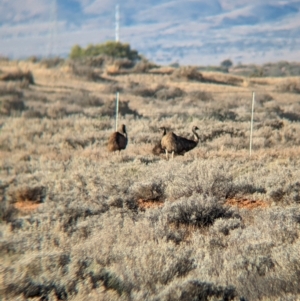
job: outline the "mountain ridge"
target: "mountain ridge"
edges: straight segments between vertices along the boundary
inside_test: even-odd
[[[122,42],[128,42],[134,48],[151,60],[159,63],[166,64],[177,62],[184,64],[215,64],[226,58],[230,58],[235,62],[256,63],[286,59],[293,60],[299,60],[297,49],[300,45],[298,34],[300,27],[300,0],[286,1],[251,1],[239,1],[239,5],[227,0],[216,0],[209,2],[202,0],[174,1],[160,0],[139,2],[135,0],[129,0],[125,3],[120,5],[120,38]],[[115,39],[115,7],[118,0],[71,0],[57,1],[57,7],[45,0],[16,0],[12,2],[0,2],[0,38],[2,42],[0,46],[0,55],[15,58],[20,58],[33,55],[41,56],[54,55],[67,56],[72,46],[78,44],[84,47],[91,43],[96,44]],[[49,48],[53,49],[51,54]]]

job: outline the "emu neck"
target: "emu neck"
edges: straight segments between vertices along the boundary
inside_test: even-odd
[[[197,132],[193,129],[193,131],[192,129],[194,135],[194,139],[197,143],[199,140],[199,136]]]

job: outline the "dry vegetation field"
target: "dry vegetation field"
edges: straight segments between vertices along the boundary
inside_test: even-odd
[[[208,72],[200,74],[193,68],[158,68],[147,71],[144,65],[129,72],[121,72],[115,65],[105,70],[67,62],[53,67],[40,63],[5,61],[0,63],[0,181],[0,300],[167,300],[286,300],[295,301],[300,299],[300,78],[249,78]],[[151,149],[160,139],[159,127],[164,126],[182,136],[190,137],[193,124],[199,127],[200,143],[192,151],[168,161],[163,154],[155,157]],[[126,124],[129,140],[127,148],[119,154],[108,153],[106,146],[109,135],[114,131],[115,91],[120,91],[120,123]],[[256,91],[252,157],[249,156],[249,143],[252,91]]]

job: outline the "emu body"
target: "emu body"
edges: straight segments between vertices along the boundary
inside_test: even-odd
[[[168,154],[172,152],[172,158],[174,158],[174,154],[180,154],[182,155],[196,147],[199,141],[199,137],[197,133],[196,134],[196,129],[197,131],[199,127],[193,126],[192,131],[194,135],[194,140],[192,140],[179,136],[172,132],[170,132],[164,135],[161,140],[161,146],[165,151],[167,160],[168,158]]]
[[[108,151],[112,152],[124,150],[126,148],[128,140],[126,129],[126,126],[123,124],[120,128],[120,130],[116,132],[112,133],[109,139],[107,147],[108,147]]]

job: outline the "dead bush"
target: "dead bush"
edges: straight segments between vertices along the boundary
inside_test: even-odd
[[[83,65],[82,63],[76,62],[72,62],[72,63],[68,65],[70,66],[72,74],[78,77],[81,77],[91,81],[99,81],[104,82],[109,81],[101,76],[102,72],[96,70],[92,67],[88,65]]]
[[[174,70],[174,71],[171,76],[172,78],[177,79],[190,80],[203,82],[203,75],[198,71],[196,67],[181,67],[179,68]]]
[[[110,64],[112,65],[108,65],[106,68],[106,72],[107,74],[112,76],[117,75],[121,73],[120,68],[119,66],[115,64]]]
[[[134,115],[136,117],[141,117],[143,116],[139,114],[138,111],[134,110],[129,107],[129,101],[123,101],[119,102],[119,114],[122,116],[124,116],[128,114],[130,115]],[[115,114],[115,101],[108,101],[104,103],[104,104],[101,108],[101,115],[104,116],[108,116],[113,117]]]
[[[5,73],[1,75],[0,76],[0,80],[3,81],[23,81],[28,82],[28,83],[33,85],[34,83],[34,79],[33,75],[31,71],[27,71],[25,72],[21,70],[19,70],[15,72]]]
[[[203,76],[203,81],[209,83],[219,84],[226,85],[230,85],[237,86],[243,84],[244,80],[243,78],[239,77],[232,76],[221,74],[223,73],[216,73],[210,74],[208,73]]]
[[[29,57],[28,56],[27,61],[34,63],[36,63],[40,61],[40,58],[34,55]]]
[[[107,57],[102,55],[97,55],[99,56],[91,56],[82,58],[79,60],[75,60],[72,62],[78,62],[78,61],[85,65],[92,67],[96,67],[100,68],[104,66],[107,61],[108,63],[108,60],[112,60]]]
[[[271,104],[265,107],[265,111],[268,117],[268,119],[278,119],[279,116],[280,118],[280,115],[284,112],[282,108],[278,105],[277,104],[269,103]]]
[[[131,192],[134,199],[139,200],[137,199],[150,200],[159,200],[163,198],[164,194],[164,187],[163,183],[159,180],[157,181],[152,181],[139,183],[135,183],[130,189],[130,193]]]
[[[193,91],[189,93],[190,98],[193,99],[200,100],[204,102],[209,101],[213,101],[214,99],[212,93],[204,91],[202,91],[196,90],[198,91]]]
[[[56,299],[59,300],[67,300],[68,294],[65,287],[52,283],[44,283],[36,282],[28,278],[24,278],[18,283],[10,284],[7,288],[5,292],[5,297],[15,297],[19,295],[23,295],[25,299],[32,298],[38,298],[41,300],[48,300],[49,296],[53,292]]]
[[[45,58],[40,61],[40,64],[44,67],[48,68],[52,68],[62,65],[64,63],[64,59],[63,59],[59,57],[56,57],[52,58]]]
[[[279,86],[278,85],[278,90],[281,92],[296,93],[300,93],[300,80],[295,80],[293,81],[291,80],[284,83]]]
[[[137,87],[133,89],[132,94],[143,97],[153,97],[155,98],[158,91],[163,89],[167,89],[167,87],[162,85],[157,85],[156,87],[152,88],[148,88],[137,86]]]
[[[271,121],[267,121],[260,125],[263,127],[264,126],[270,127],[274,130],[279,130],[283,128],[284,127],[284,123],[280,120],[269,120]]]
[[[159,296],[153,300],[176,301],[178,300],[183,301],[197,300],[201,301],[218,300],[228,301],[233,300],[237,297],[237,293],[235,287],[231,286],[224,287],[215,285],[211,283],[201,281],[197,279],[193,279],[184,282],[178,285],[174,285],[166,289],[158,295]],[[243,297],[239,300],[245,300]]]
[[[230,120],[235,121],[238,116],[236,113],[230,110],[218,109],[220,110],[215,110],[208,115],[211,118],[221,121]]]
[[[110,94],[115,94],[117,92],[122,92],[124,91],[123,87],[122,87],[117,83],[113,83],[111,84],[107,84],[104,89],[104,92]]]
[[[87,77],[86,75],[87,80],[97,82],[107,82],[108,80],[106,78],[102,77],[100,72],[98,71],[93,70],[87,74]]]
[[[155,97],[161,100],[166,100],[173,99],[179,97],[183,97],[185,94],[183,90],[177,87],[164,87],[155,92]]]
[[[124,58],[122,59],[116,59],[114,62],[115,65],[119,67],[119,69],[129,69],[133,67],[134,66],[134,62],[131,60]]]
[[[70,105],[66,106],[66,105],[60,103],[56,103],[48,107],[46,112],[46,116],[53,119],[57,119],[65,117],[70,115],[82,113],[82,109],[78,106],[74,105]]]
[[[269,94],[261,94],[263,95],[258,95],[258,98],[257,96],[256,101],[262,105],[264,105],[264,103],[274,100],[274,98]]]
[[[28,111],[24,111],[22,114],[23,117],[28,119],[35,118],[43,118],[44,116],[40,111],[32,110],[26,110]]]
[[[18,89],[17,89],[15,85],[13,86],[5,85],[1,85],[0,88],[0,98],[1,96],[12,95],[21,99],[22,97],[23,99],[23,92],[22,92]]]
[[[146,60],[141,60],[136,63],[132,69],[132,72],[135,73],[145,73],[149,71],[154,68],[156,68],[156,65]]]
[[[153,74],[167,75],[171,75],[174,71],[174,68],[170,66],[171,67],[165,66],[156,68],[150,70],[149,72]]]
[[[300,120],[300,114],[299,114],[295,112],[279,112],[278,115],[281,119],[282,118],[286,119],[292,122],[299,122]]]
[[[213,227],[212,225],[212,229],[225,235],[229,235],[230,231],[235,229],[242,228],[243,226],[243,224],[241,218],[235,218],[237,217],[233,218],[225,219],[221,218],[215,221]]]
[[[174,203],[166,209],[167,211],[167,219],[170,224],[175,224],[176,226],[183,225],[189,225],[199,227],[206,227],[212,225],[216,219],[221,218],[229,218],[233,216],[233,212],[226,207],[222,206],[222,204],[214,198],[210,197],[206,197],[202,195],[193,196],[188,199],[184,198]]]
[[[132,93],[135,95],[143,97],[156,98],[162,100],[166,100],[173,99],[179,97],[185,96],[185,92],[181,89],[177,87],[170,87],[162,85],[158,85],[153,88],[152,88],[137,86],[132,89]]]
[[[295,182],[287,183],[284,184],[279,186],[279,185],[274,186],[269,188],[268,190],[268,194],[274,202],[279,203],[289,204],[292,203],[300,203],[300,182],[296,181]]]
[[[21,99],[19,95],[10,95],[0,98],[0,114],[9,116],[14,112],[20,112],[25,110],[26,108],[24,101]]]
[[[239,137],[243,138],[245,137],[245,133],[241,130],[233,128],[225,128],[221,129],[216,129],[206,134],[202,134],[201,139],[202,142],[211,141],[223,135],[230,135],[230,137]]]
[[[99,283],[103,284],[106,289],[109,289],[117,292],[119,296],[125,293],[125,294],[129,294],[131,290],[131,286],[130,286],[123,281],[115,274],[104,268],[98,273],[91,272],[89,275],[94,288],[98,287]]]
[[[152,150],[152,152],[153,154],[158,156],[158,155],[166,153],[164,152],[166,151],[162,148],[161,143],[161,141],[160,140],[156,142]]]
[[[99,107],[103,106],[104,102],[103,100],[98,97],[93,95],[87,94],[85,94],[85,93],[81,96],[78,95],[75,99],[74,104],[76,104],[82,107]]]
[[[94,137],[89,137],[91,138],[83,139],[73,138],[69,138],[65,139],[65,143],[70,146],[74,149],[82,148],[82,149],[96,142]]]
[[[46,195],[46,187],[42,186],[37,186],[31,187],[25,186],[27,187],[22,187],[13,192],[13,198],[14,202],[24,202],[29,201],[35,203],[42,203]]]
[[[1,193],[0,200],[0,225],[2,221],[8,222],[12,221],[15,217],[17,213],[17,211],[13,205],[11,201],[4,197],[6,192],[6,190],[9,186],[9,184],[0,182],[0,195]],[[0,246],[0,254],[2,250],[2,249]]]

